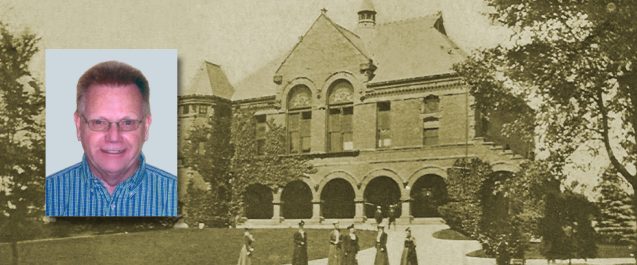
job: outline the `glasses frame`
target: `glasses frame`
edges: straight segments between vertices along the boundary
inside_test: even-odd
[[[113,122],[105,119],[92,119],[90,120],[86,118],[83,114],[80,115],[84,121],[87,125],[88,128],[92,131],[100,132],[104,132],[109,131],[112,125],[113,124],[117,124],[117,127],[118,131],[123,132],[127,132],[134,131],[138,129],[140,124],[143,122],[143,118],[142,120],[129,119],[122,119],[118,121]],[[99,130],[92,127],[91,122],[94,121],[99,121],[97,120],[102,121],[108,123],[107,127],[103,130]],[[135,124],[135,128],[130,130],[124,130],[120,124],[121,122],[125,122],[126,121],[131,121],[136,122]]]

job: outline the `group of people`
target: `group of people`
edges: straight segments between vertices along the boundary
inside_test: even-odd
[[[358,265],[357,256],[359,249],[359,238],[353,223],[347,227],[347,234],[341,233],[338,222],[333,222],[333,229],[329,235],[328,265]],[[298,230],[294,233],[293,238],[294,248],[292,258],[292,265],[308,265],[307,242],[307,234],[304,229],[304,220],[298,223]],[[383,225],[379,223],[375,242],[376,252],[374,265],[389,265],[389,260],[387,250],[387,240],[388,236],[384,229]],[[403,252],[401,258],[400,265],[418,265],[417,259],[415,239],[411,233],[409,226],[406,230],[406,235]],[[250,233],[247,227],[244,233],[244,242],[241,249],[238,265],[251,265],[251,255],[254,250],[253,246],[254,238]]]
[[[396,205],[389,205],[389,210],[387,215],[388,219],[388,230],[391,229],[391,225],[393,224],[394,225],[394,229],[396,229]],[[377,224],[381,224],[384,217],[383,214],[381,206],[377,206],[374,215],[374,219],[376,220]]]

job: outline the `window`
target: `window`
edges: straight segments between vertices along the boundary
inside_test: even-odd
[[[312,116],[311,109],[311,92],[308,87],[301,85],[293,88],[289,93],[288,102],[287,128],[288,134],[288,149],[289,153],[309,153],[311,150],[311,120]]]
[[[200,105],[199,108],[199,114],[206,114],[208,109],[207,110],[207,106],[205,105]]]
[[[267,130],[266,115],[257,115],[255,116],[256,126],[255,139],[256,147],[256,151],[258,155],[262,155],[265,153],[264,146],[265,148],[266,130]]]
[[[330,87],[328,99],[328,119],[327,138],[328,152],[340,152],[354,149],[352,135],[353,129],[352,131],[353,104],[352,100],[353,88],[351,84],[344,80],[338,80]]]
[[[377,139],[377,147],[387,147],[391,146],[391,142],[390,119],[390,113],[391,107],[390,102],[378,102],[377,105],[377,129],[376,133]]]
[[[424,98],[423,111],[426,114],[439,112],[439,97],[432,95],[431,95]]]
[[[435,118],[427,118],[423,120],[423,145],[427,146],[438,145],[439,141],[439,120]]]

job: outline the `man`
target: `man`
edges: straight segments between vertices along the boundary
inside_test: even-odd
[[[344,237],[343,243],[344,255],[342,261],[342,265],[358,265],[357,257],[356,256],[359,249],[358,236],[356,235],[354,226],[353,224],[348,227],[349,233],[348,235]]]
[[[308,265],[307,244],[307,236],[304,230],[304,224],[305,224],[303,220],[301,220],[298,225],[300,229],[295,233],[293,237],[294,241],[294,249],[293,256],[292,265]]]
[[[396,205],[390,205],[389,212],[388,225],[388,229],[392,229],[391,228],[392,223],[394,226],[394,230],[396,230]]]
[[[175,216],[177,212],[177,177],[146,163],[141,149],[149,134],[149,129],[152,120],[150,110],[148,81],[139,70],[127,64],[114,61],[107,61],[96,65],[89,69],[80,77],[77,86],[76,111],[74,115],[77,137],[83,146],[84,154],[81,162],[51,175],[46,178],[46,216]]]
[[[377,206],[377,208],[375,212],[374,217],[376,221],[377,225],[382,223],[383,216],[381,206]]]
[[[387,249],[386,250],[387,238],[387,234],[384,230],[384,226],[382,224],[377,226],[377,233],[375,246],[377,251],[375,256],[374,265],[389,265]]]
[[[334,229],[330,232],[329,241],[330,244],[328,252],[328,265],[340,265],[342,256],[342,237],[339,228],[339,224],[336,220],[333,224]]]

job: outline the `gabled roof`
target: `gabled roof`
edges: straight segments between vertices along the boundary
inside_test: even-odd
[[[303,44],[303,42],[306,37],[318,24],[324,20],[334,27],[344,38],[348,40],[357,51],[362,55],[369,58],[368,54],[365,51],[362,40],[357,35],[335,23],[328,17],[323,13],[321,13],[306,32],[287,55],[276,70],[275,73],[279,71],[286,62],[295,52],[299,46]]]
[[[377,67],[372,83],[405,79],[451,73],[453,64],[463,61],[467,54],[463,51],[444,34],[441,12],[437,14],[376,25],[374,37],[369,43],[374,62]]]
[[[374,78],[369,83],[377,83],[402,80],[453,73],[452,65],[462,61],[468,56],[445,34],[442,18],[442,14],[438,13],[431,15],[375,25],[374,34],[367,47],[361,37],[335,23],[324,14],[320,15],[315,21],[305,35],[312,30],[319,20],[327,20],[361,55],[372,60],[377,67]],[[273,60],[237,84],[232,100],[239,100],[276,95],[277,85],[273,83],[273,77],[290,57],[305,38],[302,38],[288,53]]]
[[[191,86],[183,90],[180,96],[189,96],[193,95],[204,96],[216,96],[229,99],[232,97],[235,91],[233,87],[230,83],[226,75],[219,65],[206,61],[204,62],[195,75]]]
[[[236,85],[236,90],[231,100],[239,100],[269,96],[275,95],[276,93],[277,86],[273,81],[273,76],[281,63],[287,56],[283,55],[277,57],[258,69],[256,71],[240,81]]]

